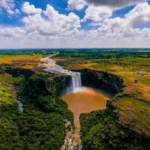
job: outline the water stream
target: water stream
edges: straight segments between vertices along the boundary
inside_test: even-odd
[[[82,144],[80,136],[80,126],[79,117],[81,113],[88,113],[92,111],[103,109],[105,109],[107,101],[113,97],[106,92],[97,90],[92,88],[82,87],[82,85],[81,74],[78,72],[69,71],[64,69],[60,66],[58,64],[57,66],[55,61],[50,58],[52,57],[45,57],[47,58],[42,58],[41,61],[43,62],[42,67],[44,67],[44,70],[51,73],[68,75],[71,76],[71,84],[68,89],[67,94],[62,97],[62,98],[68,105],[70,110],[73,112],[74,116],[75,130],[72,128],[70,132],[69,130],[66,134],[65,142],[61,149],[62,150],[74,150],[72,149],[81,150],[82,148]],[[66,126],[68,123],[67,121],[67,123]]]
[[[41,62],[45,63],[41,65],[43,66],[41,67],[44,67],[44,70],[51,73],[58,74],[66,75],[71,76],[71,84],[69,88],[69,92],[75,91],[76,89],[82,87],[81,76],[82,75],[78,72],[75,72],[67,70],[60,66],[56,64],[56,61],[52,60],[51,57],[55,55],[52,55],[52,56],[44,58],[41,59]]]
[[[21,104],[21,102],[17,100],[18,106],[19,111],[22,112],[24,111],[24,106],[22,102]]]
[[[77,72],[78,73],[72,73],[71,76],[72,81],[71,84],[72,91],[74,91],[78,88],[82,87],[81,74]]]
[[[15,100],[17,101],[19,111],[23,113],[24,111],[24,106],[22,102],[17,99],[17,96],[15,96]]]

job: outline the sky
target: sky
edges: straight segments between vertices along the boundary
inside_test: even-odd
[[[0,49],[9,48],[77,48],[142,48],[150,48],[150,0],[27,0],[29,1],[21,0],[0,0]]]

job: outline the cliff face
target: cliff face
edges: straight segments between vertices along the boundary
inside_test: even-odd
[[[150,143],[149,145],[150,138],[148,134],[149,130],[148,125],[142,117],[144,115],[148,115],[148,103],[145,105],[143,101],[139,101],[134,97],[129,95],[125,95],[124,92],[120,93],[122,89],[124,81],[119,77],[109,73],[101,71],[97,71],[88,69],[82,69],[78,70],[82,75],[82,80],[83,86],[87,86],[99,88],[102,88],[106,90],[115,94],[119,93],[119,94],[115,96],[112,101],[107,101],[107,110],[101,110],[85,114],[81,114],[80,118],[82,138],[83,145],[84,149],[90,149],[94,150],[105,149],[114,150],[118,149],[122,150],[126,149],[135,150],[146,150],[150,149]],[[120,105],[116,101],[121,101]],[[141,132],[143,134],[138,134]]]
[[[52,78],[48,78],[48,80],[46,82],[46,87],[48,91],[53,93],[53,95],[54,93],[56,97],[61,97],[64,92],[65,92],[67,87],[69,86],[71,79],[71,77],[70,76],[62,75],[56,75]]]
[[[13,77],[17,77],[21,75],[23,75],[27,78],[28,78],[34,74],[34,71],[27,69],[17,68],[10,65],[0,65],[0,74],[5,73],[11,74]]]
[[[106,90],[112,93],[117,94],[123,87],[123,79],[119,78],[119,77],[112,74],[110,74],[106,72],[102,71],[98,71],[87,69],[78,70],[81,72],[82,78],[82,82],[83,86],[89,86],[97,88],[101,88]]]

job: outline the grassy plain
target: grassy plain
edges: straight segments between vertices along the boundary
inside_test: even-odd
[[[11,65],[15,67],[15,66],[21,68],[27,69],[31,69],[35,68],[40,61],[40,60],[43,56],[42,52],[41,54],[16,54],[12,55],[4,54],[0,54],[0,64]]]

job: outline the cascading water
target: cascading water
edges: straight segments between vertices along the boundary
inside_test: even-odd
[[[66,96],[69,93],[77,93],[78,91],[82,91],[86,89],[84,88],[82,88],[82,86],[81,73],[77,72],[70,71],[66,70],[62,67],[58,65],[57,65],[55,61],[50,58],[55,55],[52,55],[52,56],[44,58],[41,59],[42,62],[45,62],[43,66],[45,71],[56,74],[61,74],[69,76],[71,76],[71,83],[69,87],[68,87],[66,92],[65,90]],[[72,149],[72,146],[71,145],[73,145],[73,149],[75,148],[79,150],[83,149],[82,148],[80,136],[80,130],[79,128],[75,128],[77,129],[73,132],[71,132],[71,137],[70,134],[69,135],[69,140],[67,136],[66,137],[65,141],[68,141],[70,140],[73,141],[70,143],[73,143],[66,149],[70,148]],[[66,147],[66,142],[65,142],[64,147],[61,148],[65,149],[67,148],[63,148]],[[72,128],[71,130],[73,131]],[[69,132],[70,132],[69,130],[68,134]]]
[[[80,88],[82,86],[81,75],[79,72],[74,73],[76,72],[72,72],[71,76],[72,80],[72,90],[73,92],[76,88]]]
[[[44,58],[41,59],[42,62],[45,62],[44,68],[45,66],[44,70],[55,74],[63,74],[71,76],[71,85],[69,88],[68,86],[67,93],[74,92],[81,90],[82,90],[81,87],[82,87],[81,74],[82,73],[70,71],[66,70],[62,67],[58,65],[57,65],[55,61],[51,59],[52,56]]]

